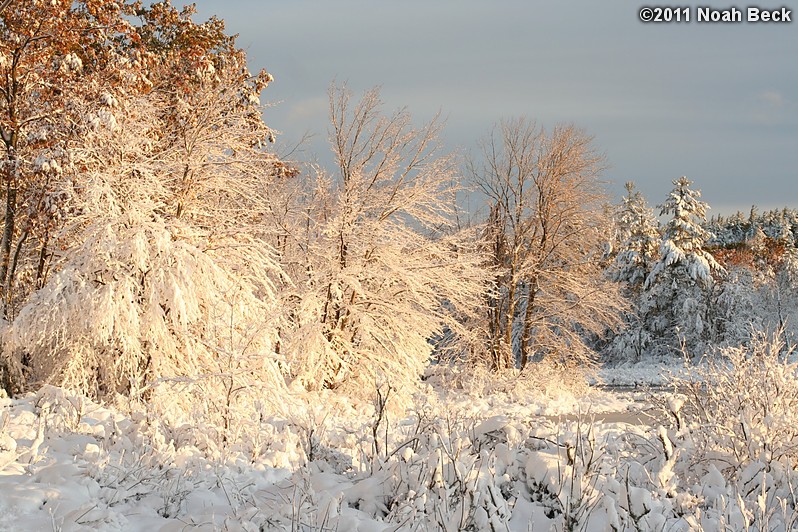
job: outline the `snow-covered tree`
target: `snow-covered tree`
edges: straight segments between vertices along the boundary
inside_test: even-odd
[[[51,1],[11,2],[0,16],[0,136],[2,149],[3,209],[3,229],[0,241],[0,297],[4,317],[10,320],[31,291],[41,285],[47,274],[49,259],[53,252],[51,239],[62,220],[60,192],[53,187],[65,174],[76,172],[71,155],[72,148],[81,144],[80,114],[89,102],[102,114],[102,101],[109,102],[123,81],[128,92],[135,91],[142,79],[139,63],[130,48],[120,43],[132,44],[134,29],[124,14],[128,8],[122,0],[84,0],[69,2]]]
[[[108,110],[121,91],[132,94],[147,86],[140,57],[135,50],[135,31],[126,15],[133,8],[122,0],[83,0],[68,2],[60,1],[5,2],[0,17],[0,173],[2,179],[2,237],[0,241],[0,318],[4,329],[33,291],[43,285],[52,270],[52,259],[63,243],[56,245],[54,241],[69,214],[66,201],[68,194],[59,184],[77,179],[82,169],[75,164],[74,149],[84,145],[84,115],[91,113],[97,125],[112,117]],[[8,362],[14,358],[4,348],[3,356]]]
[[[616,230],[620,241],[616,255],[607,270],[608,276],[615,281],[622,283],[622,291],[629,302],[629,309],[625,316],[626,324],[616,334],[611,334],[609,342],[602,349],[603,355],[612,360],[640,360],[652,341],[650,333],[646,331],[640,315],[640,299],[645,281],[650,273],[659,255],[661,240],[657,221],[642,194],[635,189],[634,183],[628,182],[625,186],[627,192],[616,214]]]
[[[615,280],[626,284],[629,294],[633,297],[639,295],[645,281],[651,272],[654,262],[658,257],[661,241],[657,221],[641,193],[634,188],[634,183],[628,182],[626,186],[627,194],[623,199],[617,221],[621,243],[617,254],[610,269],[610,276]]]
[[[85,178],[70,200],[79,213],[64,227],[73,242],[57,265],[57,271],[23,308],[12,325],[12,339],[29,364],[32,382],[51,381],[100,398],[118,393],[136,396],[162,378],[187,377],[220,372],[215,360],[225,352],[251,341],[251,349],[268,358],[268,337],[265,325],[255,325],[269,315],[267,286],[252,283],[255,278],[241,257],[242,251],[255,269],[270,264],[266,247],[250,241],[247,235],[194,224],[174,216],[177,199],[169,184],[174,179],[148,144],[152,134],[150,118],[139,114],[146,111],[146,102],[137,102],[133,108],[119,110],[114,132],[100,132],[108,137],[99,144],[104,150],[80,155],[87,164]],[[216,220],[222,227],[234,224],[235,216],[228,221]],[[221,198],[208,196],[211,208]],[[227,336],[233,345],[218,345]]]
[[[557,365],[570,366],[588,364],[595,356],[587,341],[589,335],[600,335],[609,327],[619,324],[623,304],[616,286],[603,276],[602,262],[609,223],[603,216],[604,193],[597,178],[603,167],[603,158],[591,147],[591,139],[573,127],[559,125],[549,134],[526,119],[502,122],[495,134],[483,144],[484,164],[471,163],[471,176],[488,198],[491,209],[483,244],[490,254],[489,266],[495,273],[495,289],[488,299],[487,318],[489,326],[488,350],[492,367],[499,370],[524,365],[533,360],[544,359]]]
[[[763,280],[760,285],[755,303],[768,329],[773,330],[778,329],[783,331],[785,341],[789,348],[795,346],[798,335],[798,250],[779,241],[766,240],[766,245],[763,250],[765,257],[758,269]]]
[[[166,394],[171,402],[185,409],[200,408],[226,426],[238,401],[269,400],[263,390],[280,390],[284,383],[275,351],[277,312],[272,280],[281,276],[270,246],[260,234],[275,157],[262,149],[259,142],[272,133],[260,122],[257,95],[261,80],[246,75],[243,53],[230,46],[193,47],[178,39],[148,72],[154,83],[149,92],[109,98],[101,114],[90,105],[82,107],[80,122],[82,145],[73,149],[72,161],[80,173],[57,181],[69,216],[54,239],[63,251],[54,259],[53,272],[22,308],[7,334],[8,346],[28,365],[31,383],[54,382],[92,396],[112,397],[116,394],[154,399]],[[196,64],[196,69],[182,68],[184,51]],[[163,76],[175,76],[171,84]]]
[[[777,326],[765,313],[762,297],[762,292],[770,282],[767,277],[760,274],[755,268],[742,264],[727,263],[724,267],[726,271],[715,284],[710,295],[711,321],[708,325],[708,342],[717,347],[744,345],[749,339],[752,332],[765,330]]]
[[[641,306],[646,327],[658,341],[660,350],[678,349],[682,343],[690,350],[701,350],[708,333],[708,296],[713,284],[712,272],[723,270],[711,254],[703,248],[711,235],[700,224],[705,221],[708,205],[700,199],[700,192],[690,188],[691,183],[685,176],[673,181],[674,187],[665,203],[660,206],[661,215],[672,215],[663,228],[660,255],[645,283]]]
[[[433,351],[432,339],[458,327],[457,312],[469,312],[480,304],[485,274],[470,243],[455,231],[452,198],[457,186],[452,158],[440,155],[436,139],[439,127],[436,119],[421,128],[413,127],[410,116],[404,109],[388,116],[382,113],[378,90],[367,91],[361,100],[354,103],[347,89],[330,87],[331,144],[337,165],[332,174],[317,168],[314,174],[300,177],[304,190],[295,211],[295,220],[283,236],[289,240],[281,257],[293,280],[293,288],[287,286],[283,298],[287,305],[288,324],[281,333],[281,350],[289,361],[295,382],[309,389],[334,388],[358,395],[371,394],[376,384],[386,384],[403,391],[416,384]]]
[[[794,221],[796,217],[794,212],[790,213],[786,207],[783,211],[778,211],[772,215],[773,235],[778,241],[790,246],[795,246],[797,242],[796,237],[795,225]]]
[[[798,312],[798,301],[796,297],[798,253],[789,244],[767,235],[765,229],[771,231],[773,227],[761,222],[767,218],[767,214],[754,220],[752,236],[743,242],[730,242],[723,248],[714,250],[715,258],[725,268],[725,273],[718,276],[711,294],[711,305],[712,327],[709,340],[716,346],[736,346],[750,342],[752,332],[782,330],[786,342],[791,346],[794,342]]]
[[[715,217],[703,227],[716,235],[709,243],[714,246],[733,247],[745,243],[755,237],[759,229],[765,236],[788,246],[795,246],[797,242],[794,235],[798,233],[798,213],[793,209],[774,209],[758,215],[756,206],[752,206],[746,222],[743,213],[739,212],[728,218]]]

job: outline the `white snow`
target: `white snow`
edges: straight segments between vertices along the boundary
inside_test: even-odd
[[[592,391],[578,398],[563,392],[559,397],[521,398],[499,393],[485,398],[462,390],[428,388],[409,410],[392,412],[388,431],[380,435],[377,455],[373,440],[374,410],[367,404],[344,401],[330,392],[285,398],[298,406],[289,418],[270,417],[261,426],[261,443],[214,445],[211,437],[200,438],[203,427],[168,422],[151,411],[103,406],[58,388],[44,387],[38,394],[0,401],[0,529],[165,531],[197,528],[201,530],[456,530],[471,527],[475,530],[559,529],[578,522],[588,530],[681,529],[725,523],[735,527],[767,514],[777,528],[791,518],[791,507],[780,507],[775,486],[792,476],[774,461],[766,478],[764,462],[754,462],[734,478],[720,455],[690,482],[689,453],[694,452],[690,429],[668,430],[662,425],[687,408],[688,397],[669,393],[663,398],[661,416],[650,423],[630,414],[646,406],[640,393]],[[746,496],[742,486],[760,486]]]

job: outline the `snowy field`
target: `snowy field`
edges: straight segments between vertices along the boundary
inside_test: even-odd
[[[454,530],[464,524],[463,508],[481,507],[474,521],[478,528],[489,527],[489,516],[517,531],[555,523],[546,516],[554,500],[533,502],[521,497],[510,507],[502,497],[519,489],[517,475],[529,476],[527,483],[559,488],[562,479],[556,478],[556,465],[567,451],[552,443],[577,436],[575,422],[556,422],[558,416],[591,409],[620,411],[631,405],[631,400],[600,392],[578,400],[568,397],[522,404],[463,396],[446,404],[433,402],[391,425],[387,450],[381,447],[374,460],[372,417],[364,408],[362,415],[339,419],[308,410],[293,420],[273,420],[274,436],[256,457],[231,452],[226,456],[211,456],[191,444],[179,444],[140,415],[128,416],[49,387],[35,396],[3,401],[2,472],[0,479],[0,528],[7,530],[182,530],[187,529],[218,530],[300,529],[375,530],[422,529],[440,524]],[[639,434],[642,428],[610,424],[599,428],[601,438],[629,430]],[[318,435],[297,419],[317,421]]]
[[[345,403],[331,396],[303,397],[305,406],[289,416],[261,418],[261,441],[220,442],[200,437],[202,427],[168,423],[136,408],[108,408],[49,386],[21,399],[3,399],[0,443],[0,530],[344,530],[739,530],[751,527],[779,531],[796,526],[791,497],[795,471],[778,459],[776,441],[761,427],[742,448],[724,448],[719,439],[712,450],[697,417],[690,421],[690,397],[659,392],[616,392],[592,390],[579,397],[567,394],[521,398],[513,394],[479,395],[429,388],[401,413],[364,404]],[[652,380],[654,374],[638,368],[637,375]]]

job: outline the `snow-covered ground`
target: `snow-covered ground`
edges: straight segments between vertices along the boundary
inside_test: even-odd
[[[263,418],[260,442],[219,442],[195,437],[203,428],[170,424],[144,410],[108,408],[49,386],[37,393],[16,399],[3,399],[0,438],[0,530],[123,530],[127,531],[216,530],[335,530],[344,531],[447,530],[739,530],[755,524],[781,531],[794,525],[795,503],[787,498],[795,471],[756,459],[732,469],[719,448],[713,457],[699,453],[699,433],[672,426],[668,420],[680,418],[684,398],[659,391],[661,410],[653,409],[643,393],[594,390],[578,398],[566,392],[522,399],[510,392],[485,397],[456,390],[429,389],[404,411],[385,410],[382,420],[369,405],[348,404],[349,409],[331,408],[333,396],[305,396],[305,405],[290,416]],[[640,418],[638,410],[645,409],[654,417]]]
[[[578,412],[625,410],[630,400],[599,391],[580,400],[568,395],[520,403],[501,397],[447,396],[447,405],[430,395],[419,411],[395,422],[380,459],[373,459],[373,435],[369,438],[373,415],[363,412],[361,418],[316,420],[318,435],[310,435],[310,427],[294,420],[284,420],[279,442],[267,442],[260,456],[246,456],[239,452],[213,456],[191,444],[178,445],[141,413],[125,414],[48,387],[35,395],[2,401],[4,426],[0,440],[0,530],[220,530],[296,529],[381,530],[424,528],[441,518],[456,529],[462,519],[452,507],[443,515],[430,509],[431,521],[419,520],[417,527],[411,516],[426,514],[423,489],[434,490],[436,482],[444,486],[451,476],[477,485],[485,475],[496,476],[496,447],[500,445],[502,468],[516,462],[519,445],[532,436],[542,442],[556,432],[553,417]],[[543,508],[526,501],[513,507],[511,529],[526,530],[528,521],[548,522]],[[557,454],[549,451],[530,467],[538,469],[556,461]],[[314,419],[310,408],[296,419]],[[470,452],[473,445],[480,446],[479,454]],[[455,469],[442,471],[443,464]],[[315,461],[307,463],[311,451]]]

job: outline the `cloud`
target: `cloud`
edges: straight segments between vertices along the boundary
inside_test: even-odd
[[[778,108],[782,108],[788,105],[789,102],[781,92],[773,90],[766,90],[759,93],[758,98],[759,101],[771,107]]]
[[[759,92],[756,97],[751,117],[755,123],[768,126],[783,124],[788,121],[796,107],[793,102],[789,99],[780,91],[770,89]]]

